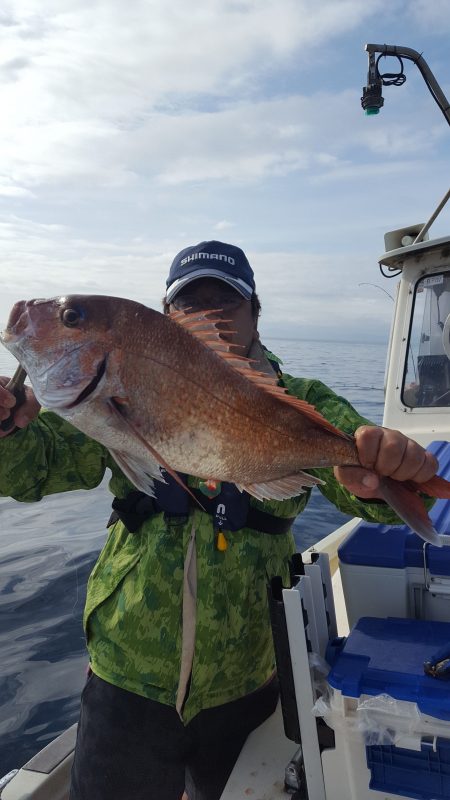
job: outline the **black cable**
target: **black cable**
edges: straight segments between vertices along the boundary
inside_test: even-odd
[[[406,80],[406,76],[404,73],[403,62],[401,57],[397,55],[391,57],[397,58],[400,63],[400,72],[396,73],[385,73],[382,75],[379,71],[378,65],[381,58],[383,57],[387,57],[385,53],[381,53],[378,57],[376,61],[376,68],[378,75],[384,86],[392,86],[390,85],[400,86],[404,84]]]
[[[392,278],[396,277],[402,273],[402,269],[398,269],[390,274],[384,272],[382,264],[379,264],[379,268],[382,275],[386,278]]]

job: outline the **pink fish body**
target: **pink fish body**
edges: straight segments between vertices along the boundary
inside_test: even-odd
[[[165,480],[163,470],[193,474],[201,478],[234,483],[258,498],[285,499],[320,481],[302,470],[315,467],[359,465],[354,439],[336,428],[307,403],[292,397],[277,385],[277,378],[258,371],[221,338],[211,312],[191,314],[176,312],[171,318],[130,300],[105,296],[75,296],[20,302],[13,308],[2,341],[26,369],[39,403],[59,414],[88,435],[106,445],[123,471],[138,488],[152,495],[154,479]],[[384,478],[382,482],[388,502],[420,535],[440,544],[415,487]],[[450,484],[438,477],[420,489],[436,495],[450,497]]]

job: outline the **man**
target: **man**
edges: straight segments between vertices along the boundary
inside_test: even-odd
[[[40,412],[30,389],[26,403],[15,414],[16,433],[0,435],[0,493],[24,501],[37,500],[46,494],[99,485],[107,467],[112,470],[110,488],[115,497],[108,539],[90,577],[84,618],[91,670],[83,692],[70,800],[150,800],[179,800],[185,787],[190,800],[217,800],[248,734],[272,713],[278,700],[265,587],[272,576],[280,575],[287,584],[289,560],[295,549],[290,526],[307,502],[308,493],[285,501],[258,502],[230,484],[216,485],[189,475],[181,477],[202,500],[203,512],[175,482],[157,485],[155,503],[135,490],[102,445],[91,440],[51,412]],[[341,511],[375,521],[397,522],[391,510],[378,501],[378,474],[424,482],[433,476],[438,466],[433,456],[398,432],[372,427],[344,400],[318,381],[281,375],[277,359],[262,348],[256,326],[260,309],[252,270],[242,249],[213,240],[185,249],[175,257],[168,276],[164,311],[216,309],[223,338],[239,346],[257,368],[277,373],[291,394],[313,403],[332,423],[355,435],[362,467],[314,470],[326,480],[321,490]],[[14,398],[0,385],[0,419],[6,418],[14,407]],[[225,524],[218,524],[224,504],[228,510]]]

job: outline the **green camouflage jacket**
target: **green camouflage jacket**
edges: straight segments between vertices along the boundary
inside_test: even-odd
[[[228,548],[223,552],[217,549],[210,515],[196,508],[185,524],[166,522],[162,513],[147,519],[137,534],[130,534],[120,521],[113,525],[89,580],[84,622],[92,670],[105,681],[144,696],[175,707],[179,684],[183,637],[183,579],[187,549],[194,530],[196,547],[195,644],[190,665],[190,686],[181,717],[186,722],[203,709],[239,698],[263,685],[275,670],[265,588],[271,576],[279,575],[288,582],[288,562],[295,549],[292,533],[274,536],[246,528],[227,535]],[[0,494],[24,502],[34,502],[49,494],[98,486],[107,468],[111,469],[110,491],[121,499],[133,488],[103,446],[85,436],[53,413],[45,410],[25,429],[0,440]],[[350,433],[366,421],[344,400],[319,381],[282,376],[290,393],[315,405],[333,424]],[[373,521],[399,522],[385,505],[362,502],[347,492],[335,479],[331,469],[312,470],[326,482],[319,490],[343,512]],[[252,505],[281,517],[295,517],[307,505],[308,493],[286,501],[259,502],[252,499]],[[190,486],[199,485],[195,478],[190,478]]]

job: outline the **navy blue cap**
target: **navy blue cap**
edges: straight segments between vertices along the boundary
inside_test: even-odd
[[[250,299],[255,290],[254,273],[244,253],[239,247],[213,240],[202,242],[194,246],[185,248],[176,255],[172,263],[166,283],[166,301],[170,302],[186,284],[200,278],[209,277],[224,281],[233,287],[246,299]]]

